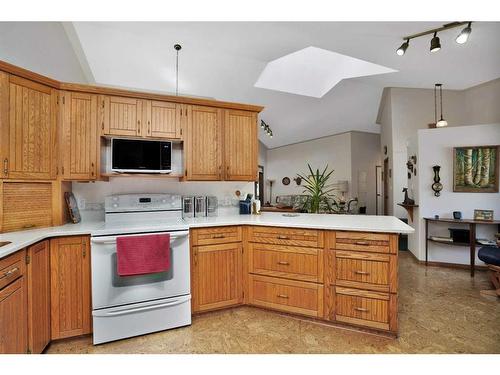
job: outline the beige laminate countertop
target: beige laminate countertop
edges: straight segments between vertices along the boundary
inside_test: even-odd
[[[300,228],[334,230],[393,233],[413,233],[414,229],[393,216],[355,215],[302,214],[295,216],[287,216],[282,213],[273,213],[265,212],[260,215],[224,215],[213,217],[190,218],[184,219],[185,223],[177,225],[176,229],[195,228],[217,226],[242,225],[257,225]],[[109,235],[126,233],[131,231],[138,232],[150,232],[170,229],[171,225],[140,223],[132,228],[126,228],[106,225],[105,221],[90,221],[77,224],[66,224],[62,226],[51,227],[0,234],[0,241],[10,241],[10,244],[0,247],[0,259],[39,241],[52,237],[79,235]]]

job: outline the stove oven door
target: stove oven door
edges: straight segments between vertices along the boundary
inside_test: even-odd
[[[122,277],[117,274],[116,236],[97,236],[91,238],[92,301],[93,310],[147,301],[156,300],[190,294],[190,267],[189,244],[189,231],[173,231],[171,232],[160,232],[154,234],[169,233],[171,240],[170,246],[171,256],[171,266],[169,271],[154,274]]]

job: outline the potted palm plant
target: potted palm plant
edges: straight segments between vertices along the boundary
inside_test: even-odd
[[[329,199],[331,197],[330,193],[334,190],[327,183],[335,170],[328,171],[328,164],[321,173],[317,168],[315,172],[308,163],[309,174],[307,175],[298,174],[298,177],[303,180],[303,186],[305,190],[303,192],[307,194],[307,198],[304,204],[303,209],[310,213],[318,213],[322,210],[331,211],[332,209]]]

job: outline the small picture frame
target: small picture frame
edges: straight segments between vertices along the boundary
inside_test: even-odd
[[[494,215],[494,211],[492,210],[485,210],[475,209],[474,212],[474,220],[485,221],[493,221]]]

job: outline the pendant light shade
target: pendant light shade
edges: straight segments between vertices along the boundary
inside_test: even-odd
[[[431,40],[430,52],[436,52],[440,50],[441,48],[441,46],[439,37],[437,37],[437,32],[435,32],[433,37]]]
[[[441,115],[440,116],[440,120],[436,122],[436,127],[444,127],[448,126],[448,125],[447,121],[443,118],[443,113],[442,94],[442,84],[435,84],[435,88],[438,87],[439,87],[440,95],[440,111]]]
[[[469,22],[467,27],[464,28],[457,37],[456,40],[456,41],[458,44],[462,44],[466,43],[471,33],[471,23]]]

